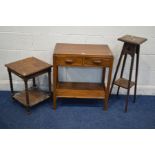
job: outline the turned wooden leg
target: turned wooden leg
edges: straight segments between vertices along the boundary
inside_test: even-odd
[[[26,101],[27,104],[26,109],[29,114],[30,112],[29,98],[28,87],[28,80],[26,79],[24,79],[25,87]]]
[[[33,87],[37,87],[36,86],[35,76],[33,79]]]
[[[12,79],[12,75],[10,70],[8,70],[9,78],[10,85],[11,93],[12,98],[14,94],[13,84]]]
[[[56,96],[57,95],[53,94],[53,109],[56,110]]]
[[[50,97],[52,97],[51,84],[51,68],[48,72],[48,77],[49,89],[49,93]]]

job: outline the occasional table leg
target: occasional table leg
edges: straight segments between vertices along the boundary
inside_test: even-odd
[[[49,86],[49,94],[52,100],[52,96],[51,85],[51,68],[48,72],[48,76]]]
[[[56,110],[56,96],[57,95],[53,94],[53,109]]]
[[[10,83],[11,95],[13,98],[14,92],[12,79],[12,75],[10,70],[8,70],[9,78]]]
[[[24,80],[25,85],[25,89],[26,99],[27,107],[26,105],[27,112],[30,112],[29,100],[28,87],[28,82],[27,84],[28,80]]]
[[[36,86],[35,76],[33,79],[33,87],[37,87]]]

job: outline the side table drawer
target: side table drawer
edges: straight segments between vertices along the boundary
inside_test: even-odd
[[[82,66],[83,62],[83,59],[81,57],[77,57],[73,56],[74,57],[70,56],[58,56],[60,57],[55,57],[56,64],[58,65],[73,66]]]
[[[97,57],[86,57],[84,60],[84,65],[87,66],[105,66],[105,67],[110,65],[111,64],[111,60],[109,59]]]

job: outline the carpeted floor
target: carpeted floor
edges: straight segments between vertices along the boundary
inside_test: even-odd
[[[10,92],[0,91],[0,128],[7,129],[31,129],[38,128],[45,129],[49,128],[54,129],[107,129],[124,129],[128,128],[139,129],[144,128],[155,129],[155,96],[137,96],[137,102],[134,104],[132,101],[132,97],[130,97],[130,101],[128,109],[128,113],[124,113],[124,96],[116,97],[118,96],[111,96],[109,103],[109,111],[105,112],[102,107],[103,103],[102,100],[90,99],[58,99],[58,106],[56,112],[52,108],[52,104],[50,100],[41,103],[31,109],[31,114],[28,116],[23,106],[16,102],[13,103],[10,97]]]

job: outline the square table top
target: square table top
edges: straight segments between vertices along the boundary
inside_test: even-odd
[[[18,61],[7,64],[5,66],[13,72],[14,72],[24,77],[27,76],[34,74],[47,69],[51,67],[52,65],[49,64],[45,62],[34,57],[29,57]]]
[[[134,36],[130,35],[126,35],[117,39],[120,41],[121,41],[125,42],[139,45],[145,42],[146,41],[148,40],[145,38]]]
[[[96,56],[107,57],[111,57],[109,58],[113,57],[113,55],[111,51],[108,46],[109,45],[95,44],[78,44],[62,43],[57,43],[55,47],[54,54],[55,55],[61,55],[59,54],[68,55],[75,55],[92,56]]]

